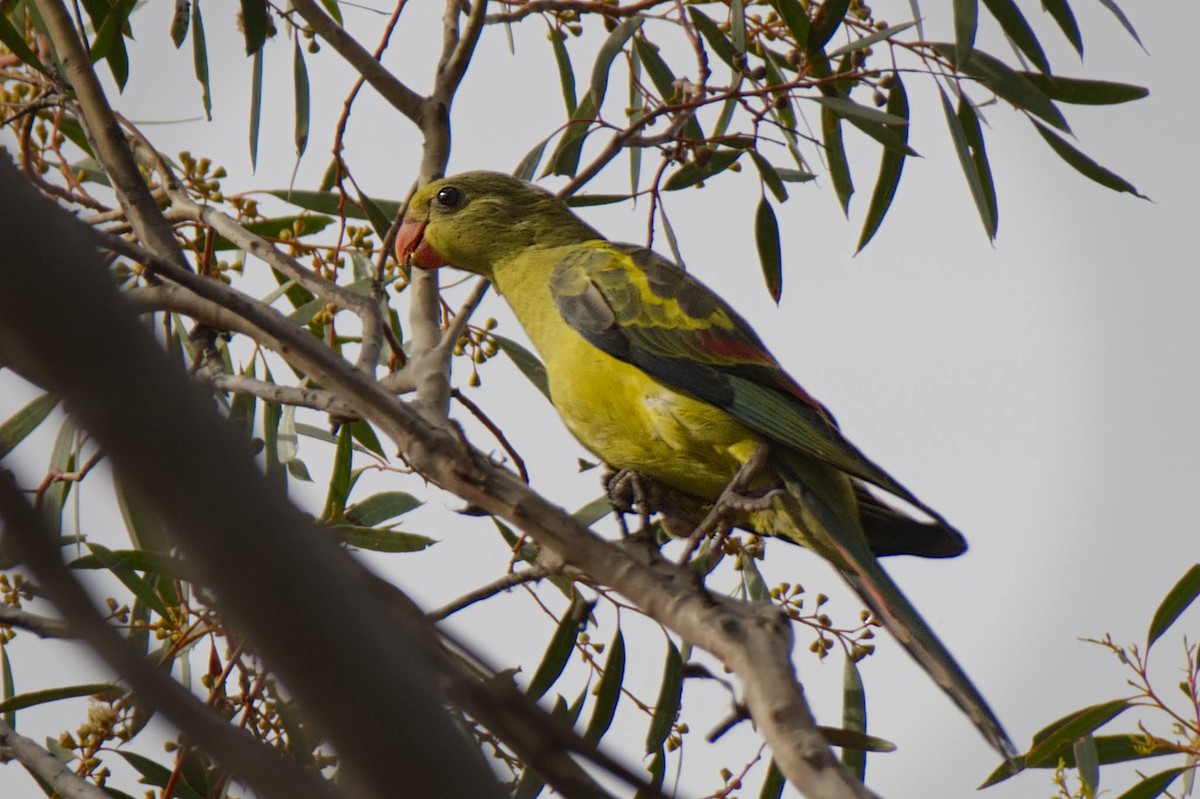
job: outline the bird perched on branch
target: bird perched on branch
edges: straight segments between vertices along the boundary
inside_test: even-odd
[[[507,301],[544,362],[553,404],[576,439],[613,469],[630,470],[708,503],[743,492],[741,525],[809,547],[832,563],[901,644],[972,720],[992,746],[1007,758],[1016,751],[985,701],[924,620],[879,565],[875,554],[957,555],[966,545],[957,530],[844,439],[830,413],[783,370],[745,320],[708,288],[673,263],[645,248],[610,242],[576,216],[560,199],[529,183],[500,173],[470,172],[432,182],[414,194],[396,244],[399,257],[425,269],[450,265],[486,277]],[[865,488],[868,484],[901,499],[930,518],[921,522],[879,501]]]

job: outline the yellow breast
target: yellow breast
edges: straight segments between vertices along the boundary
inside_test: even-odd
[[[548,272],[559,256],[550,252],[533,262],[523,258],[522,269],[510,275],[498,270],[496,286],[509,301],[546,366],[552,399],[562,419],[581,444],[611,467],[636,471],[697,496],[714,499],[753,452],[760,438],[721,409],[667,388],[638,369],[599,350],[568,326],[556,310],[549,289]]]

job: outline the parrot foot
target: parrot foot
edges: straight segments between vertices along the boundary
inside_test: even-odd
[[[606,476],[606,490],[609,499],[616,511],[619,524],[625,537],[632,536],[624,520],[625,514],[636,513],[639,518],[639,526],[638,534],[646,534],[650,528],[649,517],[654,511],[651,500],[652,490],[640,474],[630,469],[622,469]]]
[[[748,488],[761,472],[769,457],[769,447],[765,442],[759,444],[722,492],[708,512],[689,537],[685,550],[679,561],[679,565],[687,565],[706,536],[713,535],[712,549],[721,548],[738,520],[747,513],[770,508],[774,498],[781,493],[781,489],[773,488],[761,495],[747,494]]]

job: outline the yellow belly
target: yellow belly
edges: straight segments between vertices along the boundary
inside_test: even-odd
[[[551,394],[556,408],[570,430],[583,445],[610,466],[619,469],[631,469],[701,498],[714,499],[752,454],[760,438],[719,408],[668,389],[635,367],[615,359],[578,337],[547,362]]]

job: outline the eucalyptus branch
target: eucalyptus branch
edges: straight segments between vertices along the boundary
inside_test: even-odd
[[[550,575],[550,570],[543,566],[539,565],[520,572],[511,572],[492,582],[461,596],[449,603],[429,613],[428,617],[434,621],[440,621],[474,604],[528,582],[536,582]]]
[[[220,391],[247,394],[278,404],[309,408],[334,414],[341,417],[353,418],[357,415],[349,405],[328,391],[303,387],[280,385],[266,382],[244,375],[234,375],[225,373],[207,374],[202,371],[198,374],[201,378]]]
[[[71,637],[65,621],[54,618],[31,613],[8,605],[0,604],[0,625],[22,629],[35,634],[42,638],[67,638]]]
[[[571,11],[585,13],[595,13],[611,18],[629,17],[658,6],[673,2],[673,0],[644,0],[623,5],[619,5],[599,0],[531,0],[522,3],[510,2],[504,3],[511,7],[516,5],[516,10],[487,15],[486,20],[487,24],[507,23],[518,21],[534,13]]]
[[[197,204],[182,189],[167,187],[167,193],[171,200],[173,210],[186,218],[206,225],[247,253],[263,261],[322,299],[355,313],[362,321],[362,345],[357,362],[358,367],[373,374],[382,346],[382,313],[377,302],[369,296],[360,294],[323,278],[285,254],[264,239],[246,230],[231,217],[211,206]]]
[[[325,40],[386,100],[405,116],[417,124],[423,116],[423,108],[428,102],[401,82],[351,36],[313,0],[294,0],[291,5],[314,31]]]
[[[14,760],[20,763],[34,775],[54,791],[54,795],[67,799],[111,799],[110,795],[101,788],[87,781],[71,770],[68,765],[32,739],[19,734],[4,721],[0,719],[0,763]]]
[[[59,58],[62,68],[75,96],[84,130],[97,160],[109,178],[117,198],[138,236],[150,250],[181,265],[185,262],[171,227],[164,218],[149,190],[92,67],[90,58],[63,3],[59,0],[35,0]]]
[[[474,0],[467,19],[465,31],[459,37],[457,27],[458,5],[457,0],[447,0],[446,22],[445,27],[448,33],[446,40],[447,47],[438,65],[436,83],[438,94],[448,105],[462,80],[477,43],[484,24],[487,0]],[[448,34],[451,30],[455,31],[453,38]]]

